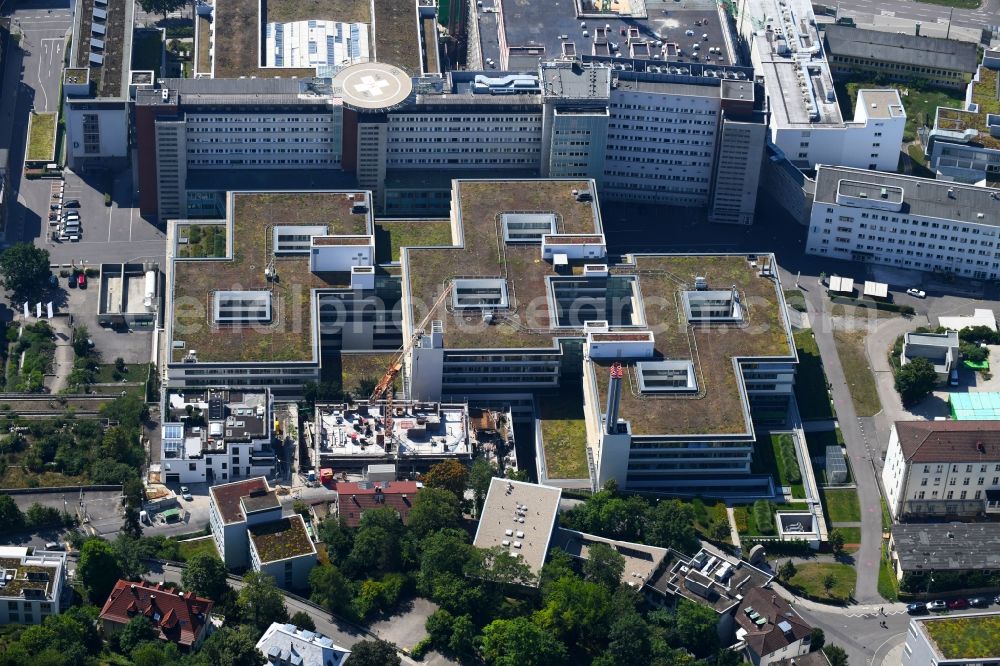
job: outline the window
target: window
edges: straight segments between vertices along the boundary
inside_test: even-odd
[[[267,291],[218,291],[213,294],[214,314],[214,321],[218,324],[241,324],[268,323],[271,319],[271,293]]]
[[[189,463],[189,471],[196,471],[196,463],[192,462],[193,463]]]
[[[509,242],[541,242],[543,234],[556,234],[556,216],[551,213],[503,213],[501,217],[504,229],[504,241]]]
[[[698,388],[692,361],[674,360],[651,362],[641,361],[636,364],[641,392],[662,392],[697,391]]]
[[[506,280],[502,278],[476,278],[472,279],[465,278],[453,280],[453,304],[455,308],[508,308],[508,300]]]

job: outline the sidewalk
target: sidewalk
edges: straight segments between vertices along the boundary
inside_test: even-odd
[[[894,615],[906,613],[906,604],[899,602],[894,603],[890,602],[881,603],[855,604],[844,606],[830,605],[816,602],[794,594],[774,579],[770,585],[777,590],[790,601],[793,606],[799,606],[815,612],[835,613],[850,617],[875,616],[880,615],[880,609],[887,615]]]

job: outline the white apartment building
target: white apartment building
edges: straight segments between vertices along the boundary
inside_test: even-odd
[[[1000,272],[1000,250],[997,246],[997,234],[1000,223],[1000,192],[990,189],[922,178],[823,165],[817,170],[816,189],[806,245],[806,253],[841,259],[867,262],[919,270],[941,272],[976,279],[996,279]]]
[[[995,421],[898,421],[892,427],[882,479],[890,512],[895,520],[933,516],[962,517],[1000,513],[1000,425]]]
[[[334,644],[333,640],[323,634],[299,628],[294,625],[274,622],[266,630],[256,645],[257,650],[264,655],[267,666],[342,666],[350,654],[349,650]]]
[[[62,552],[52,552],[36,549],[29,555],[29,548],[14,546],[0,546],[0,624],[41,624],[47,617],[60,613],[66,574],[66,554]]]
[[[249,392],[222,390],[169,393],[166,406],[171,419],[161,425],[161,458],[159,465],[161,480],[165,483],[183,484],[224,481],[244,476],[266,476],[274,473],[275,457],[271,443],[271,399],[269,391]],[[192,413],[186,412],[189,405]]]
[[[249,541],[249,527],[278,520],[282,517],[281,505],[275,493],[269,487],[265,478],[259,477],[250,479],[211,486],[209,490],[210,496],[210,523],[213,539],[223,560],[228,568],[244,568],[250,566]]]
[[[940,635],[945,636],[956,634],[967,637],[982,636],[996,631],[997,624],[1000,619],[1000,612],[983,612],[985,613],[964,614],[960,617],[927,617],[910,619],[902,655],[901,666],[972,666],[995,663],[1000,656],[1000,652],[975,649],[976,641],[957,641],[938,642],[933,635],[937,632],[937,625],[942,625]],[[949,630],[948,625],[962,623],[954,632]]]
[[[308,576],[317,562],[317,552],[301,515],[295,514],[291,516],[248,527],[251,566],[254,570],[271,576],[278,586],[287,589],[308,590]]]
[[[859,168],[893,172],[897,166],[906,117],[898,92],[894,90],[860,90],[853,119],[843,119],[837,100],[830,68],[809,0],[740,0],[737,24],[744,50],[754,69],[755,74],[764,78],[770,110],[770,140],[797,167],[810,169],[819,164],[837,164]]]

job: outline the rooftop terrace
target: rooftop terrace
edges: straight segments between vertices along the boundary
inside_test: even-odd
[[[0,569],[5,573],[0,581],[0,597],[20,597],[25,589],[43,590],[46,596],[51,596],[61,563],[61,559],[51,558],[51,564],[43,566],[36,563],[29,563],[40,559],[29,555],[27,564],[19,557],[0,557]],[[7,575],[11,576],[10,580],[5,579]]]
[[[987,122],[988,116],[1000,114],[1000,72],[980,65],[976,77],[972,83],[972,102],[978,106],[976,112],[944,107],[938,107],[934,129],[956,132],[962,132],[973,129],[978,131],[978,135],[972,142],[988,148],[1000,150],[1000,137],[992,136]]]
[[[170,336],[173,343],[184,342],[184,348],[173,348],[173,361],[181,362],[189,350],[196,349],[198,362],[297,361],[314,361],[313,290],[344,288],[350,285],[348,273],[314,273],[309,270],[309,254],[273,256],[272,227],[277,224],[296,226],[326,225],[330,235],[371,234],[370,213],[356,214],[351,211],[356,197],[367,197],[362,193],[347,192],[299,193],[238,193],[229,194],[227,210],[229,253],[225,259],[175,259],[172,286],[174,298]],[[271,295],[273,316],[270,322],[251,325],[216,325],[212,320],[211,294],[220,289],[268,291]],[[279,280],[269,282],[263,273],[272,257]]]
[[[303,518],[299,514],[291,517],[252,526],[248,529],[250,538],[262,562],[272,562],[316,553],[315,548],[306,530]]]

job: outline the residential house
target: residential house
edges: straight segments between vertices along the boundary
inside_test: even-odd
[[[173,642],[186,651],[196,650],[208,634],[211,623],[211,614],[214,602],[190,593],[180,592],[164,587],[162,583],[153,583],[145,581],[133,582],[119,579],[100,612],[99,617],[104,635],[119,633],[134,617],[145,616],[156,631],[160,640]]]
[[[734,617],[737,625],[736,638],[744,644],[746,655],[754,666],[767,666],[781,660],[808,654],[810,649],[812,627],[795,612],[787,601],[772,590],[758,587],[747,590]]]
[[[29,548],[14,546],[0,546],[0,624],[39,624],[48,616],[60,613],[66,574],[66,553],[35,549],[29,554]]]
[[[256,646],[266,659],[267,666],[342,666],[350,654],[350,651],[335,644],[332,639],[320,633],[303,629],[291,624],[274,622],[265,631]]]

